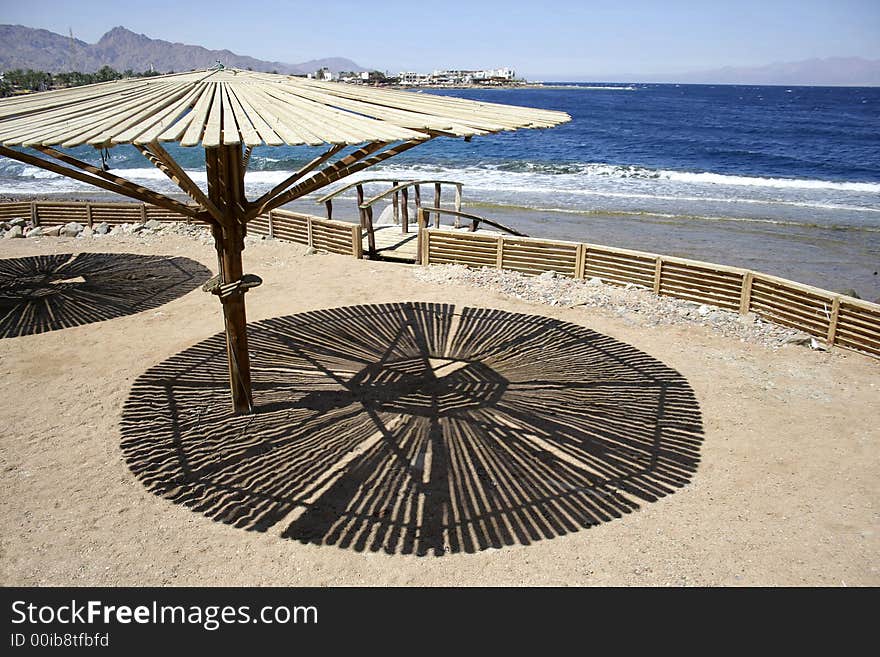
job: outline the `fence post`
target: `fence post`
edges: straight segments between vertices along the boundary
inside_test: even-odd
[[[827,344],[832,346],[835,342],[840,306],[840,296],[835,296],[833,300],[831,314],[827,336]]]
[[[422,248],[422,255],[420,259],[422,265],[430,265],[430,231],[427,227],[423,232],[423,237],[421,246]]]
[[[362,234],[359,226],[353,225],[351,229],[352,231],[353,254],[356,259],[362,259],[363,255]]]
[[[417,249],[415,261],[415,264],[422,264],[423,241],[428,222],[428,216],[424,210],[420,209],[417,213]]]
[[[368,206],[365,211],[365,225],[367,233],[368,247],[369,254],[372,259],[376,259],[376,249],[375,234],[373,222],[373,210],[372,206]]]
[[[752,287],[754,273],[751,271],[746,271],[743,278],[742,288],[739,312],[744,315],[749,312]]]
[[[327,219],[332,221],[332,201],[328,199],[325,203]]]
[[[37,205],[36,201],[32,201],[30,211],[31,209],[31,222],[33,226],[39,226],[39,219],[38,214]]]
[[[359,221],[362,228],[366,228],[365,210],[361,207],[364,201],[364,194],[363,185],[359,184],[356,187],[356,192],[358,211]]]
[[[586,248],[584,244],[578,244],[576,252],[575,273],[575,278],[584,279],[585,257]]]
[[[653,289],[654,293],[659,295],[661,287],[662,267],[662,256],[657,256],[655,260],[655,269],[654,274]]]
[[[308,215],[306,219],[307,223],[307,240],[308,246],[313,247],[313,229],[312,218]]]
[[[497,269],[503,269],[503,258],[504,240],[503,236],[499,235],[497,239],[496,264]]]
[[[147,219],[147,210],[146,205],[145,203],[141,203],[141,217],[142,223],[146,223]]]
[[[91,202],[86,202],[86,217],[89,228],[93,226],[92,207]]]
[[[455,187],[454,206],[455,212],[461,212],[462,200],[462,183],[457,183]],[[460,228],[460,217],[456,215],[454,222],[454,228]]]
[[[273,210],[270,210],[267,214],[268,237],[274,238],[274,223]]]

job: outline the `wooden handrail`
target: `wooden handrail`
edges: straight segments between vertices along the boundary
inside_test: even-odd
[[[421,209],[419,217],[419,227],[424,228],[427,224],[427,215],[433,213],[440,213],[471,220],[471,232],[476,231],[480,223],[485,223],[513,235],[520,237],[529,237],[529,236],[514,229],[499,223],[474,214],[449,209],[430,207],[426,207]]]
[[[364,179],[353,182],[323,196],[315,201],[319,204],[323,203],[356,186],[375,183],[392,183],[397,186],[401,181],[401,177],[395,178],[376,178]],[[423,180],[418,180],[404,181],[405,186],[408,187],[418,184],[434,184],[461,185],[462,183],[455,181],[427,179]]]

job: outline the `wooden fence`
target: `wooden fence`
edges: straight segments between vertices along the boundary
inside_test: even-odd
[[[565,276],[590,279],[597,276],[604,282],[622,285],[632,284],[652,290],[656,293],[714,306],[744,314],[751,312],[768,321],[798,329],[829,344],[855,349],[880,357],[880,305],[750,270],[643,252],[584,243],[544,240],[435,229],[423,229],[420,239],[421,262],[425,264],[456,263],[471,266],[507,269],[530,274],[540,274],[551,270]]]
[[[161,221],[183,221],[187,218],[166,209],[140,203],[112,202],[62,202],[37,201],[27,202],[0,203],[0,222],[22,217],[34,225],[51,226],[75,222],[91,226],[104,222],[110,225],[156,220]],[[273,210],[254,219],[248,226],[249,232],[271,236],[281,240],[300,243],[330,252],[362,258],[362,232],[358,224],[326,219],[284,210]]]
[[[554,271],[562,275],[587,279],[596,277],[613,284],[635,284],[660,294],[711,305],[745,314],[751,312],[768,321],[798,329],[829,344],[850,348],[880,357],[880,304],[871,303],[777,277],[744,269],[637,251],[590,244],[424,228],[420,232],[420,257],[423,264],[450,263],[507,269],[532,274]],[[174,212],[140,203],[74,202],[36,202],[0,203],[0,222],[21,217],[36,225],[58,225],[73,221],[89,225],[104,222],[112,225],[150,220],[179,221],[185,219]],[[330,252],[362,258],[362,229],[359,224],[327,219],[285,210],[275,210],[254,219],[249,225],[249,232],[307,245]]]
[[[306,214],[283,210],[273,210],[266,214],[260,215],[248,224],[248,229],[251,233],[267,235],[279,239],[307,245],[333,253],[352,256],[359,259],[363,258],[362,241],[362,230],[359,224],[321,218]]]

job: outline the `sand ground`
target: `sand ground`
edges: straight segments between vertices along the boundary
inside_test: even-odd
[[[258,534],[224,525],[149,493],[125,465],[120,448],[119,420],[133,381],[148,368],[222,329],[219,303],[198,289],[157,309],[103,322],[35,335],[0,340],[0,486],[0,585],[418,585],[880,585],[880,361],[839,349],[825,354],[790,345],[776,351],[727,339],[699,326],[641,328],[593,310],[530,304],[472,288],[433,286],[417,281],[407,266],[326,255],[306,255],[304,247],[268,241],[247,246],[244,270],[261,275],[266,283],[247,297],[250,321],[321,308],[393,301],[435,301],[546,315],[594,329],[636,347],[682,373],[696,392],[705,423],[700,465],[689,485],[622,518],[551,540],[469,554],[424,557],[362,552],[330,546],[306,545],[279,537],[280,529]],[[0,258],[85,251],[186,255],[215,270],[212,246],[183,236],[168,235],[147,240],[136,238],[8,240],[0,243]]]

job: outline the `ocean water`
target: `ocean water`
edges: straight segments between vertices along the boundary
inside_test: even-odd
[[[473,212],[508,223],[531,235],[587,241],[660,252],[749,267],[832,289],[855,289],[864,299],[880,298],[880,143],[880,88],[845,88],[676,85],[571,85],[548,88],[442,90],[421,91],[480,100],[565,110],[573,121],[550,130],[525,130],[464,140],[436,139],[359,176],[447,178],[463,182],[465,205]],[[8,160],[0,159],[0,195],[93,194],[89,187]],[[249,195],[264,192],[316,154],[309,148],[258,148],[254,153],[247,181]],[[112,149],[110,167],[144,184],[170,193],[176,188],[129,146]],[[201,149],[171,149],[198,182],[205,184]],[[72,150],[85,159],[100,161],[96,152],[89,148]],[[350,209],[341,202],[334,214],[355,216],[353,195]],[[296,207],[320,213],[312,198],[297,202]]]

